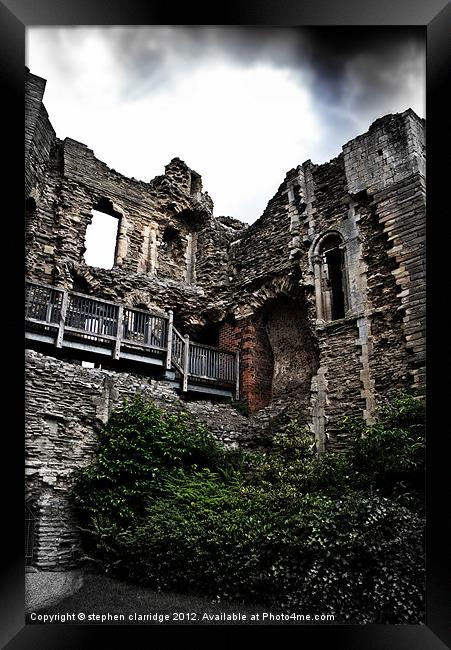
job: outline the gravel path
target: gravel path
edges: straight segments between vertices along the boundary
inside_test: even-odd
[[[79,590],[83,583],[83,575],[81,571],[77,570],[62,572],[50,572],[42,571],[26,573],[25,578],[25,612],[29,613],[51,605]]]

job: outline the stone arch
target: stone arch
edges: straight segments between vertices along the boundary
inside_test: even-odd
[[[299,407],[307,415],[310,404],[310,391],[312,378],[318,370],[319,356],[317,344],[309,322],[306,303],[302,295],[279,294],[268,299],[256,312],[252,320],[253,328],[253,373],[255,381],[250,401],[251,410],[257,410],[275,402],[282,402],[288,399],[295,399]]]
[[[298,282],[298,278],[294,276],[279,276],[264,284],[252,292],[245,305],[238,305],[234,311],[235,315],[239,318],[251,315],[257,310],[263,307],[269,300],[285,296],[295,296],[299,290]]]
[[[127,302],[130,306],[142,309],[154,309],[154,306],[151,302],[149,294],[141,290],[134,290],[128,294],[127,298]]]
[[[348,270],[349,266],[346,241],[339,229],[331,229],[320,234],[314,241],[309,254],[314,273],[317,319],[321,321],[331,321],[344,318],[349,311],[350,305]]]
[[[309,251],[309,256],[312,263],[314,256],[320,254],[320,251],[323,246],[324,242],[330,237],[336,237],[340,239],[343,244],[347,240],[338,224],[336,226],[320,233],[313,239],[312,244]]]

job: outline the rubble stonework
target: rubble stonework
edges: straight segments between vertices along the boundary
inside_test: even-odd
[[[50,357],[44,350],[27,352],[27,492],[38,515],[37,566],[48,569],[72,565],[79,553],[79,543],[67,501],[72,472],[94,457],[98,429],[121,398],[139,392],[170,410],[183,406],[205,423],[224,444],[262,446],[270,432],[284,428],[293,414],[312,431],[318,451],[346,449],[347,436],[339,427],[344,415],[361,415],[371,424],[377,406],[402,389],[421,394],[425,391],[425,169],[424,122],[411,109],[377,119],[365,133],[346,143],[337,157],[319,166],[309,160],[289,171],[261,217],[250,226],[228,216],[214,216],[213,200],[203,191],[201,176],[176,157],[168,163],[163,174],[147,182],[127,178],[100,161],[86,144],[56,136],[43,103],[45,80],[26,71],[26,278],[141,308],[174,312],[174,324],[193,339],[240,353],[240,400],[251,413],[247,418],[228,403],[181,399],[169,383],[150,374],[119,371],[112,363],[100,369],[83,368],[72,360]],[[119,221],[113,269],[89,267],[84,260],[86,232],[95,210],[107,213]]]
[[[26,350],[26,414],[27,426],[26,495],[35,510],[38,521],[38,545],[35,559],[36,565],[45,571],[73,566],[80,556],[80,539],[67,499],[74,470],[85,466],[93,461],[97,447],[97,434],[115,407],[119,406],[123,399],[138,393],[151,400],[166,411],[175,413],[182,409],[191,413],[221,441],[230,446],[256,447],[269,422],[258,418],[250,424],[247,418],[229,405],[204,400],[195,402],[181,400],[168,382],[158,381],[143,375],[85,367],[66,361],[46,356],[34,350]]]

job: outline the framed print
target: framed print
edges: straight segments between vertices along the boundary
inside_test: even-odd
[[[172,17],[156,5],[92,6],[44,2],[35,7],[9,0],[1,4],[6,122],[11,137],[5,183],[8,214],[20,215],[25,199],[25,220],[13,220],[19,249],[8,268],[8,316],[4,333],[13,354],[12,400],[6,405],[16,424],[25,412],[25,438],[8,432],[9,578],[5,583],[5,647],[87,647],[111,634],[158,638],[173,643],[229,643],[269,635],[275,640],[299,632],[301,640],[330,641],[342,648],[442,648],[451,638],[446,615],[445,542],[438,508],[447,470],[428,416],[441,410],[439,373],[425,371],[431,358],[426,327],[426,259],[432,215],[442,214],[446,177],[443,89],[449,64],[447,40],[451,12],[446,2],[402,4],[260,7],[250,2],[201,16],[192,8]],[[444,256],[431,254],[427,268],[434,285],[435,260]],[[26,334],[25,366],[15,357]],[[22,327],[24,269],[26,320]],[[196,17],[209,25],[189,24]]]

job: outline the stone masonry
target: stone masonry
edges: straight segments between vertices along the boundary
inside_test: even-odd
[[[81,553],[78,534],[68,502],[73,470],[89,463],[95,453],[99,429],[122,398],[139,392],[169,410],[185,408],[205,424],[220,440],[229,445],[262,446],[270,433],[284,428],[293,415],[310,430],[319,452],[346,449],[347,437],[339,426],[345,415],[357,415],[372,423],[376,407],[403,389],[421,396],[425,388],[425,124],[411,109],[377,119],[366,132],[345,144],[339,156],[319,166],[309,160],[289,171],[259,220],[249,226],[229,216],[215,216],[213,200],[203,189],[201,176],[176,157],[166,165],[164,173],[148,182],[127,178],[100,161],[86,144],[57,137],[43,103],[46,81],[26,70],[26,279],[145,309],[173,310],[175,325],[194,340],[240,353],[240,404],[250,413],[246,417],[228,402],[180,398],[170,384],[148,370],[120,371],[112,362],[99,368],[85,368],[76,360],[38,348],[26,352],[26,480],[28,504],[37,517],[35,565],[47,571],[75,566]],[[86,232],[96,209],[117,220],[117,238],[112,269],[89,267],[84,260]]]

